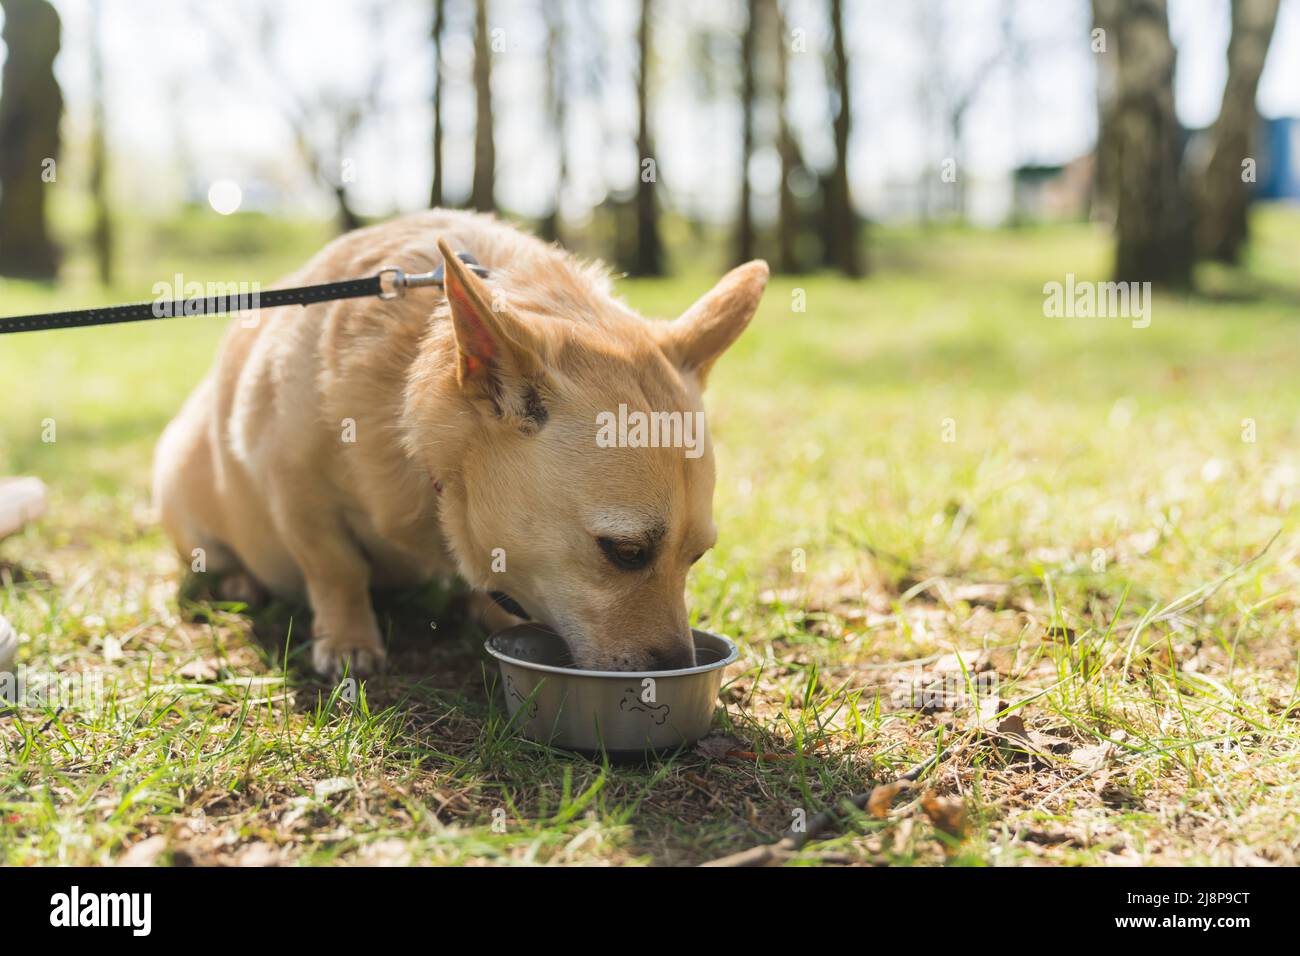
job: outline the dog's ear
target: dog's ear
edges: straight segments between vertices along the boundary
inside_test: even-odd
[[[768,280],[769,270],[767,262],[755,260],[730,270],[714,287],[679,318],[671,322],[656,326],[661,347],[670,360],[685,372],[694,373],[702,386],[715,360],[742,334],[754,315]]]
[[[444,290],[450,310],[458,355],[457,380],[464,394],[472,400],[483,403],[493,415],[531,433],[540,429],[547,419],[545,376],[540,344],[533,330],[500,302],[495,301],[485,283],[459,260],[444,240],[438,239],[438,246],[445,264]]]

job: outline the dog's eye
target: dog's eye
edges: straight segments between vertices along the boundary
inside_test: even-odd
[[[650,558],[650,551],[644,546],[634,542],[618,541],[605,537],[598,537],[598,544],[608,559],[617,567],[624,570],[640,570],[646,566]]]

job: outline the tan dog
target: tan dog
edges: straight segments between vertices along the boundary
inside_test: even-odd
[[[233,319],[216,363],[159,440],[153,486],[162,521],[185,563],[224,579],[247,577],[282,597],[307,596],[314,614],[312,663],[321,673],[367,672],[382,662],[384,651],[368,588],[405,586],[456,573],[476,588],[475,608],[488,627],[512,621],[485,594],[501,590],[563,636],[579,666],[616,670],[685,666],[694,659],[683,588],[689,568],[716,540],[711,511],[715,466],[706,433],[691,447],[646,447],[643,433],[618,442],[598,441],[600,423],[623,410],[695,416],[708,369],[751,321],[769,274],[761,260],[737,268],[673,323],[646,321],[613,296],[605,273],[489,217],[436,209],[342,236],[286,281],[292,286],[369,275],[392,263],[411,273],[431,270],[447,257],[445,289],[412,289],[396,300],[357,299],[275,309]],[[491,272],[483,281],[454,257],[468,251]]]

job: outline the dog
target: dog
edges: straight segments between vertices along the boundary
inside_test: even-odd
[[[184,563],[221,584],[218,596],[273,595],[311,605],[311,664],[323,676],[367,675],[381,666],[386,656],[369,589],[419,585],[440,576],[458,575],[471,586],[472,612],[488,631],[519,621],[488,596],[499,591],[562,637],[576,666],[606,671],[690,667],[694,651],[684,592],[688,570],[713,544],[714,458],[707,430],[692,453],[668,443],[597,441],[598,423],[625,408],[702,417],[701,393],[711,368],[754,317],[769,275],[762,260],[738,266],[675,321],[645,320],[614,295],[608,272],[487,215],[432,209],[342,235],[284,283],[299,285],[370,275],[392,264],[411,274],[446,267],[443,287],[412,288],[393,300],[355,299],[277,308],[233,318],[212,368],[161,435],[154,462],[154,501],[162,524]],[[488,270],[483,279],[456,256],[465,251]]]

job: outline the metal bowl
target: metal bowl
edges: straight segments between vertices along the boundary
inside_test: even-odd
[[[485,643],[486,650],[498,661],[509,714],[525,736],[537,742],[594,755],[605,754],[614,759],[627,759],[671,751],[695,742],[708,732],[725,668],[739,657],[735,643],[724,637],[695,628],[696,666],[676,670],[617,672],[584,670],[573,667],[562,639],[552,631],[527,623],[498,632]]]

